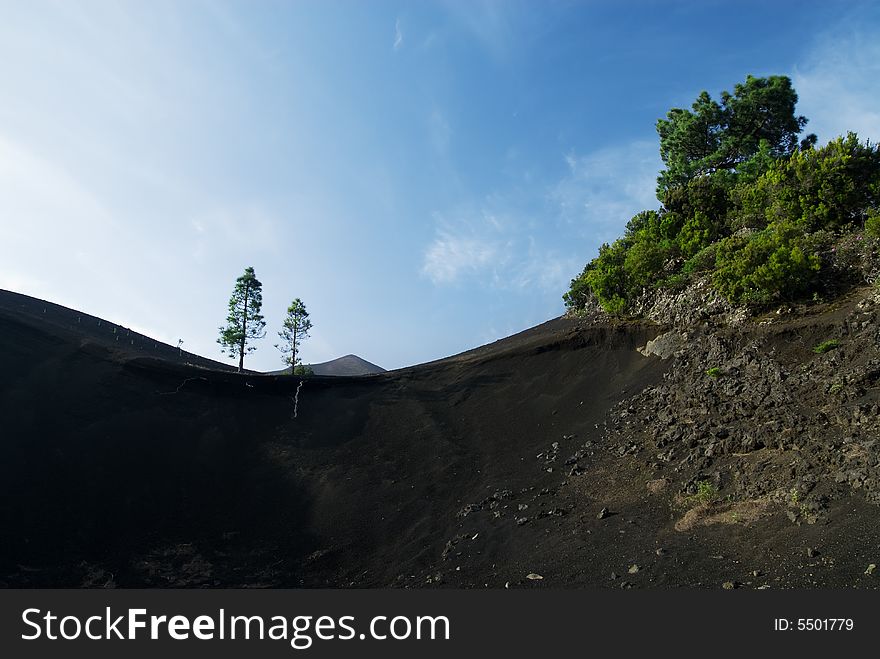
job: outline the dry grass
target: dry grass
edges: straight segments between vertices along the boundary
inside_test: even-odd
[[[702,503],[688,510],[682,518],[675,523],[675,530],[682,532],[689,531],[699,526],[707,526],[715,524],[748,524],[756,521],[771,514],[772,503],[764,499],[754,499],[738,502]]]
[[[659,493],[665,489],[670,483],[669,479],[663,478],[647,481],[646,486],[649,492],[653,494]]]

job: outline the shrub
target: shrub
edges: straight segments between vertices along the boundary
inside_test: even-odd
[[[762,305],[781,299],[790,299],[809,290],[820,267],[820,261],[816,254],[808,253],[808,244],[802,231],[791,223],[776,223],[748,237],[732,236],[719,242],[716,262],[717,268],[713,278],[713,283],[719,292],[732,302],[753,305]]]
[[[704,480],[696,483],[696,492],[687,499],[688,503],[692,504],[698,504],[707,505],[718,501],[720,497],[718,488],[710,481]]]
[[[813,352],[819,354],[823,354],[840,346],[840,342],[837,340],[829,340],[823,342],[819,344],[813,348]]]
[[[720,377],[722,373],[721,369],[718,367],[712,367],[707,369],[706,373],[709,377],[716,378]]]
[[[685,262],[682,268],[682,272],[688,276],[694,273],[710,271],[715,268],[718,244],[711,244],[701,250],[695,254]]]
[[[872,209],[868,214],[865,223],[865,233],[868,237],[875,238],[880,238],[880,209]]]
[[[662,279],[657,282],[656,287],[659,289],[663,289],[671,291],[680,291],[688,284],[688,274],[681,272],[669,276]]]
[[[658,275],[663,269],[664,264],[671,255],[671,250],[662,243],[656,242],[649,239],[640,237],[628,250],[624,259],[623,267],[626,274],[626,297],[630,297],[643,288],[651,285],[657,281]]]
[[[674,214],[684,220],[692,217],[699,211],[710,217],[716,218],[723,221],[731,207],[730,193],[736,181],[736,177],[733,173],[726,171],[718,171],[711,174],[692,179],[687,184],[668,189],[663,198],[663,205],[667,214]]]
[[[862,142],[852,132],[816,150],[809,139],[798,149],[777,151],[766,141],[733,169],[709,169],[672,185],[661,185],[663,208],[639,213],[628,222],[624,236],[610,245],[605,243],[563,297],[569,310],[584,308],[594,297],[608,313],[624,313],[637,293],[646,288],[678,289],[696,272],[712,272],[712,284],[729,302],[759,307],[779,301],[793,301],[816,290],[821,263],[837,276],[836,283],[847,283],[837,275],[858,272],[864,256],[861,250],[845,250],[848,244],[839,240],[841,230],[864,226],[865,235],[880,240],[880,151],[877,146]]]
[[[677,237],[677,245],[683,257],[689,259],[707,247],[719,238],[722,227],[718,221],[712,219],[702,211],[697,210],[684,224]]]
[[[862,144],[853,132],[844,137],[839,137],[821,148],[797,151],[788,158],[774,161],[766,172],[750,184],[740,185],[733,195],[742,216],[754,220],[762,215],[767,222],[789,221],[798,224],[807,232],[824,228],[835,229],[864,220],[867,209],[877,206],[880,199],[880,151],[869,143]]]
[[[626,309],[629,288],[627,273],[624,266],[627,250],[627,246],[625,240],[619,240],[611,245],[603,244],[600,248],[598,257],[586,268],[582,276],[585,282],[594,294],[605,311],[616,314],[621,313]]]
[[[571,281],[570,288],[563,296],[564,304],[569,310],[581,309],[585,308],[589,302],[593,298],[593,294],[586,276],[587,271],[589,264],[582,274]]]

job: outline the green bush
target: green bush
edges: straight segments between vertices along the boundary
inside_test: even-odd
[[[709,377],[716,378],[720,377],[722,373],[720,367],[712,367],[707,369],[706,373]]]
[[[792,299],[809,290],[820,267],[819,256],[808,252],[808,242],[800,228],[790,223],[773,223],[764,230],[747,237],[733,236],[719,242],[713,283],[719,292],[732,302],[753,305],[762,305],[776,301]]]
[[[684,224],[677,238],[678,247],[683,257],[689,259],[710,245],[720,237],[720,227],[718,221],[710,219],[704,212],[698,210]]]
[[[587,271],[593,263],[590,263],[581,275],[571,281],[569,290],[562,296],[567,309],[574,310],[585,308],[589,301],[593,296],[592,290],[586,276]]]
[[[626,276],[627,296],[628,298],[643,288],[651,286],[657,282],[658,276],[667,260],[671,255],[671,250],[663,244],[642,238],[638,240],[627,250],[623,265]]]
[[[680,289],[694,273],[712,273],[712,285],[732,303],[761,306],[780,301],[794,301],[815,289],[823,253],[827,266],[838,272],[853,270],[848,261],[841,267],[843,252],[833,250],[842,230],[864,226],[866,237],[880,239],[880,151],[877,146],[862,142],[852,132],[817,149],[811,147],[815,140],[807,138],[798,149],[780,151],[765,140],[734,168],[708,169],[673,184],[671,178],[661,185],[663,208],[638,213],[627,223],[624,236],[610,245],[605,243],[563,297],[568,309],[582,309],[594,297],[608,313],[624,313],[641,290],[648,288]],[[667,148],[679,147],[674,131],[666,136]]]
[[[864,220],[867,209],[877,206],[880,199],[880,152],[876,146],[861,143],[853,132],[844,137],[839,137],[821,148],[797,151],[788,158],[774,161],[766,172],[751,184],[739,186],[733,196],[737,203],[737,210],[743,217],[755,220],[763,215],[765,222],[790,221],[802,226],[805,231],[824,229],[836,229]]]
[[[868,214],[864,225],[866,235],[871,238],[880,238],[880,210],[876,209],[872,209]]]
[[[694,494],[686,498],[687,503],[691,505],[708,505],[717,502],[720,498],[720,494],[717,486],[707,479],[696,483],[696,490]]]
[[[702,249],[685,262],[682,268],[682,272],[686,275],[714,270],[716,262],[718,247],[717,242]]]
[[[584,280],[605,310],[610,313],[621,313],[626,309],[629,286],[627,274],[624,265],[627,253],[627,243],[623,240],[619,240],[611,245],[603,244],[600,248],[598,257],[585,270],[582,276]]]
[[[813,348],[813,352],[819,354],[823,354],[840,346],[840,342],[837,340],[829,340],[823,342],[819,344]]]

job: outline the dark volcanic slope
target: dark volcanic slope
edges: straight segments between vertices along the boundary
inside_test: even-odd
[[[863,546],[880,546],[879,510],[855,496],[842,502],[822,525],[795,526],[781,508],[753,523],[675,529],[677,482],[662,491],[645,488],[656,469],[616,446],[604,446],[603,422],[610,408],[632,394],[662,383],[668,364],[635,351],[658,331],[639,324],[585,327],[562,318],[480,349],[419,367],[362,378],[315,377],[301,382],[298,378],[212,371],[116,351],[32,314],[0,314],[1,352],[0,413],[4,421],[0,447],[0,582],[9,586],[425,586],[620,586],[719,586],[724,580],[757,584],[754,571],[773,586],[854,584],[865,568]],[[806,565],[805,546],[820,546],[833,571]]]
[[[119,355],[130,355],[147,356],[206,368],[235,371],[235,367],[196,355],[161,342],[125,327],[85,313],[25,295],[6,290],[0,288],[0,315],[36,323],[48,332],[54,332],[75,340],[103,346]]]

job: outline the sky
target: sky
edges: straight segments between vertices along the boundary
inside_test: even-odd
[[[311,336],[301,348],[305,364],[353,353],[389,369],[441,358],[509,335],[564,313],[562,295],[602,243],[616,239],[633,213],[658,206],[654,192],[660,164],[655,124],[671,107],[688,107],[704,88],[715,97],[749,75],[790,75],[800,98],[798,109],[822,143],[851,129],[864,139],[880,141],[880,3],[838,1],[634,2],[298,0],[285,2],[0,0],[0,286],[99,316],[207,357],[222,359],[216,340],[236,278],[252,265],[262,283],[267,335],[245,362],[250,369],[280,369],[277,333],[290,300],[301,297],[314,321]]]

